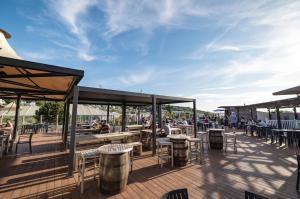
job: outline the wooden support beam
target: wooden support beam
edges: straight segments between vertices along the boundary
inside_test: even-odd
[[[156,97],[154,94],[152,97],[152,155],[154,156],[156,153]]]
[[[194,127],[194,137],[197,137],[197,116],[196,103],[196,99],[194,99],[193,102],[193,113]]]
[[[121,130],[123,133],[126,129],[126,105],[124,102],[122,105],[122,126]]]
[[[72,176],[73,174],[73,169],[74,157],[76,145],[75,141],[76,131],[76,126],[77,110],[78,100],[79,88],[78,86],[74,86],[73,93],[73,101],[72,112],[71,129],[71,137],[70,144],[69,159],[68,176]]]

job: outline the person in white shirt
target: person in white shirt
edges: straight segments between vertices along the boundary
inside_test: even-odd
[[[163,126],[164,132],[166,136],[171,135],[171,126],[168,121],[163,121]]]
[[[186,119],[184,117],[182,124],[184,125],[188,125],[188,123]]]

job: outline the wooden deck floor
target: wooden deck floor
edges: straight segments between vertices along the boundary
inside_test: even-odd
[[[300,198],[300,193],[296,192],[295,188],[296,176],[296,159],[292,151],[269,144],[265,144],[263,140],[251,137],[242,137],[239,142],[238,154],[233,153],[232,149],[225,153],[217,151],[212,151],[206,152],[204,162],[201,164],[194,162],[184,167],[171,169],[167,165],[163,168],[158,167],[156,157],[152,157],[149,153],[145,153],[134,161],[134,171],[129,177],[129,182],[126,190],[120,194],[111,196],[106,196],[101,194],[97,187],[97,183],[90,177],[85,186],[85,193],[80,196],[79,191],[76,185],[77,177],[76,173],[74,177],[66,178],[67,166],[67,152],[60,152],[60,135],[48,134],[46,135],[35,135],[34,139],[33,154],[28,154],[27,146],[21,147],[19,156],[12,155],[0,160],[0,199],[20,198],[24,199],[39,198],[158,198],[164,193],[170,190],[178,188],[187,187],[191,198],[244,198],[244,190],[248,190],[261,194],[270,198]]]

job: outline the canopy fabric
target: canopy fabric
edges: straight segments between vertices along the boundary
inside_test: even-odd
[[[294,95],[292,94],[300,95],[300,86],[295,86],[297,87],[294,87],[283,90],[276,92],[273,93],[273,95]]]
[[[97,88],[78,86],[79,91],[78,102],[80,104],[92,104],[115,105],[121,105],[126,102],[126,105],[138,106],[139,105],[151,105],[153,96],[155,96],[157,105],[158,104],[163,104],[180,103],[193,102],[194,99],[188,98],[176,97],[157,95],[141,93],[132,92],[124,91],[113,90]]]
[[[75,85],[82,79],[84,72],[80,70],[76,70],[68,68],[38,63],[22,60],[12,48],[7,41],[11,36],[4,30],[0,29],[0,98],[16,98],[19,93],[22,97],[22,99],[51,100],[64,100],[66,96]]]
[[[64,100],[66,95],[68,94],[75,84],[76,85],[82,79],[84,72],[80,70],[76,70],[62,67],[38,63],[10,58],[0,56],[0,98],[16,98],[19,93],[22,97],[22,99],[51,100]]]

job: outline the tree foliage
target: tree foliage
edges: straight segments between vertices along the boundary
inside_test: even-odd
[[[45,102],[44,104],[40,106],[39,110],[36,111],[36,118],[39,122],[40,118],[41,114],[42,115],[43,121],[49,123],[54,123],[56,122],[57,114],[59,117],[59,123],[62,123],[63,119],[63,103],[61,102]]]

